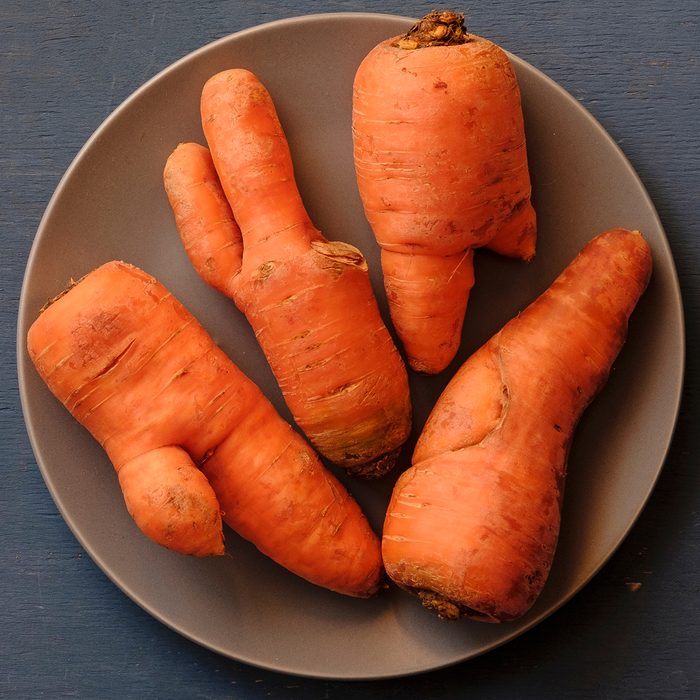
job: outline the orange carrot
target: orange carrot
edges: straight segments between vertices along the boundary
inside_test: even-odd
[[[167,161],[164,173],[164,181],[169,199],[173,209],[184,248],[194,267],[207,283],[228,296],[233,296],[233,281],[241,266],[243,247],[240,231],[221,187],[208,150],[199,144],[183,142]]]
[[[353,138],[357,183],[367,218],[380,246],[385,285],[391,316],[413,369],[431,374],[443,371],[458,350],[473,275],[472,248],[486,246],[503,255],[531,260],[535,252],[536,227],[528,168],[519,86],[506,53],[490,41],[465,32],[462,16],[448,11],[429,13],[405,35],[383,41],[366,56],[357,70],[353,90]]]
[[[411,429],[411,407],[405,366],[379,313],[363,255],[347,243],[327,241],[312,224],[296,187],[289,148],[270,96],[252,72],[236,69],[214,75],[204,86],[201,101],[202,123],[210,151],[195,144],[180,144],[165,165],[164,184],[175,215],[177,226],[194,266],[209,283],[232,298],[252,326],[296,421],[322,455],[356,475],[377,478],[391,469]],[[229,241],[231,255],[225,260],[218,254]],[[237,255],[242,244],[242,261]]]
[[[42,379],[72,414],[102,445],[117,471],[127,507],[140,528],[156,542],[186,554],[223,554],[222,511],[225,522],[280,564],[311,582],[351,596],[369,596],[378,589],[381,566],[379,543],[358,506],[302,438],[280,416],[256,386],[223,353],[196,320],[160,283],[139,269],[121,262],[110,262],[92,272],[45,308],[28,333],[28,350]]]
[[[606,382],[612,364],[625,341],[629,317],[648,282],[651,270],[650,250],[640,233],[615,228],[593,239],[546,292],[470,357],[453,378],[435,405],[415,448],[412,465],[397,481],[385,519],[382,548],[385,567],[392,580],[420,597],[424,605],[447,619],[464,615],[488,622],[511,620],[523,615],[536,600],[548,576],[558,537],[567,458],[574,431],[582,412]]]

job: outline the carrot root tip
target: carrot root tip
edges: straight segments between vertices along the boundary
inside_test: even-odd
[[[346,467],[346,472],[351,476],[369,480],[381,478],[391,471],[396,463],[401,450],[401,446],[369,462]]]

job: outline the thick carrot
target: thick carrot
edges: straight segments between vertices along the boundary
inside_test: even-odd
[[[469,358],[449,383],[434,408],[415,447],[412,466],[399,477],[387,511],[382,542],[384,564],[391,579],[420,597],[424,605],[447,619],[463,615],[490,622],[512,620],[524,614],[536,600],[548,576],[558,538],[567,457],[574,431],[582,412],[606,382],[612,364],[625,341],[629,317],[646,286],[651,272],[651,253],[641,234],[615,228],[593,239],[548,290]]]
[[[487,39],[465,33],[463,16],[447,11],[430,13],[405,35],[380,42],[363,60],[354,79],[352,122],[357,183],[365,211],[380,248],[391,317],[414,370],[437,374],[449,364],[458,349],[473,276],[472,248],[486,246],[501,254],[530,260],[534,256],[536,232],[519,87],[506,53]]]
[[[347,243],[327,241],[312,224],[296,186],[289,148],[270,95],[252,72],[236,69],[214,75],[205,85],[201,99],[202,124],[211,153],[196,144],[180,144],[165,165],[164,182],[181,236],[195,267],[209,283],[228,294],[248,318],[296,421],[322,455],[356,475],[375,478],[389,472],[410,431],[411,409],[406,368],[379,313],[363,255]],[[232,250],[243,244],[242,263],[232,254],[227,264],[207,264],[228,235]],[[190,241],[202,242],[200,250],[193,254]],[[226,213],[221,202],[227,200],[232,212]]]
[[[110,262],[90,273],[45,309],[27,334],[29,353],[45,383],[70,412],[99,441],[116,468],[129,512],[145,533],[159,543],[187,554],[223,553],[221,518],[284,567],[319,585],[353,596],[370,596],[378,587],[381,565],[378,541],[357,505],[337,479],[327,471],[309,445],[284,421],[260,391],[227,357],[196,320],[160,283],[139,269],[121,262]]]

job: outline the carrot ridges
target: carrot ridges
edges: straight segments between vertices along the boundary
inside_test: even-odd
[[[580,416],[607,381],[611,367],[626,340],[628,321],[651,276],[651,250],[639,232],[613,228],[593,239],[540,297],[510,321],[460,367],[438,399],[416,443],[411,466],[397,480],[386,514],[381,545],[386,572],[399,585],[416,594],[427,608],[448,619],[464,616],[487,622],[511,621],[525,614],[537,600],[549,575],[558,539],[568,453]]]
[[[366,216],[381,250],[390,313],[411,366],[416,370],[435,374],[446,368],[458,348],[473,273],[470,264],[460,269],[471,281],[447,286],[426,275],[422,283],[412,267],[418,257],[455,259],[484,245],[501,254],[531,260],[535,254],[536,216],[530,200],[531,192],[520,92],[516,76],[506,53],[487,39],[464,32],[461,16],[451,12],[427,14],[406,36],[387,39],[373,48],[359,65],[354,79],[352,129],[354,159],[358,188]],[[422,298],[423,310],[412,319],[405,312]],[[445,314],[452,313],[453,323],[445,323]],[[390,273],[383,263],[390,263]]]
[[[209,148],[190,146],[187,154],[178,146],[166,165],[165,182],[183,243],[206,240],[189,229],[217,231],[214,219],[230,212],[227,236],[242,243],[241,260],[222,260],[214,275],[200,262],[213,256],[209,247],[190,256],[196,269],[207,282],[232,298],[249,322],[275,376],[297,424],[323,456],[358,475],[379,476],[393,468],[395,456],[411,430],[411,409],[406,367],[381,316],[370,281],[367,263],[361,251],[345,242],[327,240],[309,219],[296,184],[290,150],[271,96],[252,72],[236,68],[217,73],[204,84],[200,104],[202,126]],[[201,192],[196,189],[198,179],[206,179],[211,188]]]
[[[116,471],[127,509],[142,532],[155,542],[183,554],[202,556],[224,554],[222,520],[283,566],[315,584],[350,596],[365,597],[375,594],[382,574],[379,542],[357,504],[303,439],[284,421],[254,383],[247,379],[178,300],[154,278],[130,265],[114,261],[93,270],[41,312],[29,330],[27,344],[30,357],[50,390],[105,449]]]

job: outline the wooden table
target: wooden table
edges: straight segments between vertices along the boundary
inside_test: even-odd
[[[17,308],[26,261],[39,220],[62,174],[90,134],[134,90],[168,64],[206,43],[246,27],[280,18],[317,12],[372,11],[418,16],[431,8],[426,2],[325,1],[167,3],[163,0],[112,3],[104,0],[31,3],[7,0],[0,5],[0,204],[1,266],[0,443],[2,450],[0,585],[0,698],[162,698],[683,698],[700,697],[700,621],[697,614],[700,588],[700,429],[698,334],[700,330],[700,143],[698,125],[700,109],[700,4],[695,0],[670,2],[508,0],[469,5],[469,29],[489,37],[554,78],[596,116],[628,156],[655,202],[673,251],[684,297],[688,354],[684,401],[673,444],[657,487],[629,537],[594,580],[552,617],[508,645],[455,667],[412,678],[353,683],[297,678],[264,671],[221,657],[182,638],[146,613],[116,588],[84,552],[59,515],[36,466],[21,414],[15,361]]]

